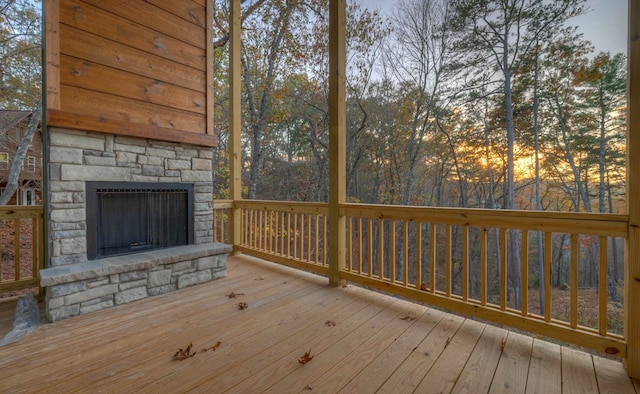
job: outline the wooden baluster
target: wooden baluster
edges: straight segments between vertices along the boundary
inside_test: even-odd
[[[390,220],[390,249],[389,253],[390,259],[390,269],[389,278],[391,283],[395,283],[396,279],[396,229],[395,220]]]
[[[14,236],[15,234],[14,241],[14,278],[16,281],[21,279],[20,274],[20,219],[14,219]]]
[[[528,316],[528,287],[529,257],[528,249],[529,249],[528,239],[529,235],[528,230],[523,229],[521,233],[521,301],[521,316]]]
[[[291,257],[291,245],[292,239],[291,220],[292,212],[287,212],[287,227],[286,225],[287,233],[286,231],[287,237],[287,243],[286,241],[287,252],[286,257]]]
[[[446,284],[445,293],[447,297],[451,297],[452,287],[452,228],[451,224],[447,224],[445,228],[445,280]]]
[[[312,256],[311,258],[312,250],[311,246],[312,244],[311,240],[312,238],[312,214],[307,214],[307,243],[306,256],[306,260],[309,264],[312,260]]]
[[[321,263],[320,258],[319,242],[320,236],[320,215],[318,214],[316,215],[315,216],[315,254],[314,256],[316,265]]]
[[[598,293],[599,300],[599,317],[598,321],[599,333],[601,335],[606,335],[608,328],[607,316],[608,308],[608,271],[607,273],[608,265],[608,238],[604,236],[599,236],[599,295]]]
[[[553,240],[551,232],[545,232],[545,257],[544,261],[545,269],[545,313],[544,320],[548,322],[551,320],[551,301],[552,297],[551,290],[552,259],[553,253],[552,255]]]
[[[38,223],[38,219],[34,217],[32,220],[32,234],[31,238],[32,242],[32,273],[31,278],[38,278],[39,258],[38,248],[39,246],[39,238],[38,234],[39,230]]]
[[[469,291],[469,225],[464,225],[462,229],[463,230],[462,237],[462,262],[463,267],[462,288],[462,293],[463,301],[466,302],[468,301]]]
[[[480,302],[484,307],[487,303],[487,229],[483,227],[480,234],[480,277]]]
[[[506,310],[507,288],[507,230],[504,228],[500,228],[500,249],[501,253],[500,270],[500,308],[502,311]]]
[[[327,239],[328,233],[327,216],[323,217],[323,264],[324,266],[328,265],[327,250]]]
[[[384,222],[382,219],[378,219],[378,259],[379,279],[384,280],[384,228],[383,230]]]
[[[429,290],[431,293],[435,293],[436,287],[436,263],[437,251],[436,242],[437,238],[436,229],[436,223],[430,223],[430,281]]]
[[[416,226],[416,257],[415,261],[416,267],[416,272],[415,285],[417,289],[421,289],[422,285],[422,223],[417,221]]]
[[[409,253],[408,249],[409,235],[409,221],[405,220],[403,223],[403,286],[407,286],[408,282],[409,260]]]
[[[346,217],[345,219],[347,223],[347,247],[346,251],[347,251],[345,258],[346,258],[347,270],[348,272],[352,272],[355,270],[353,266],[353,243],[352,239],[353,235],[353,217]]]
[[[360,217],[356,220],[358,221],[357,238],[357,242],[358,246],[357,250],[358,256],[357,254],[358,264],[358,274],[362,274],[363,257],[362,232],[362,218]]]
[[[571,234],[571,249],[570,266],[571,264],[570,273],[570,326],[575,329],[577,327],[578,313],[578,281],[579,265],[578,267],[579,259],[579,241],[580,235],[576,234]]]
[[[368,245],[367,243],[368,249],[368,275],[371,279],[372,276],[373,270],[373,249],[374,251],[373,242],[373,225],[372,220],[373,219],[369,218],[367,219],[368,225]]]

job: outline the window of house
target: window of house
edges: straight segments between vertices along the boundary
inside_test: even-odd
[[[9,163],[9,154],[6,152],[0,152],[0,169],[8,169]]]
[[[27,161],[27,170],[30,172],[35,172],[36,168],[36,158],[33,156],[28,156]]]
[[[26,205],[30,206],[35,205],[36,201],[36,193],[35,189],[27,188],[29,189],[23,189],[21,195],[22,193],[22,205]]]

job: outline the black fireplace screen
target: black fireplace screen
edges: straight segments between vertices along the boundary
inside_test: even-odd
[[[141,251],[193,243],[193,185],[178,183],[162,184],[107,182],[86,182],[87,202],[87,258],[92,259]]]

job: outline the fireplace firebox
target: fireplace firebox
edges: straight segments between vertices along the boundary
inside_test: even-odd
[[[159,183],[101,182],[86,182],[87,257],[89,260],[181,245],[193,244],[194,235],[193,214],[193,185],[184,183]]]

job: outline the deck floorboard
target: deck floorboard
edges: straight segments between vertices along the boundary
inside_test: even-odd
[[[47,323],[21,341],[0,348],[0,393],[59,392],[203,392],[256,393],[260,392],[369,393],[377,392],[406,393],[456,392],[461,393],[506,392],[554,393],[597,392],[635,393],[640,387],[639,382],[628,378],[621,363],[560,345],[353,286],[333,288],[321,277],[246,256],[236,256],[228,258],[228,278],[54,323]],[[16,302],[0,302],[0,335],[11,329],[10,311]],[[174,360],[174,352],[191,344],[197,355],[182,361]],[[297,362],[308,349],[314,357],[304,365]],[[245,302],[249,307],[240,311],[238,302]],[[216,350],[201,351],[220,342]],[[234,299],[227,296],[232,293],[241,294]]]

